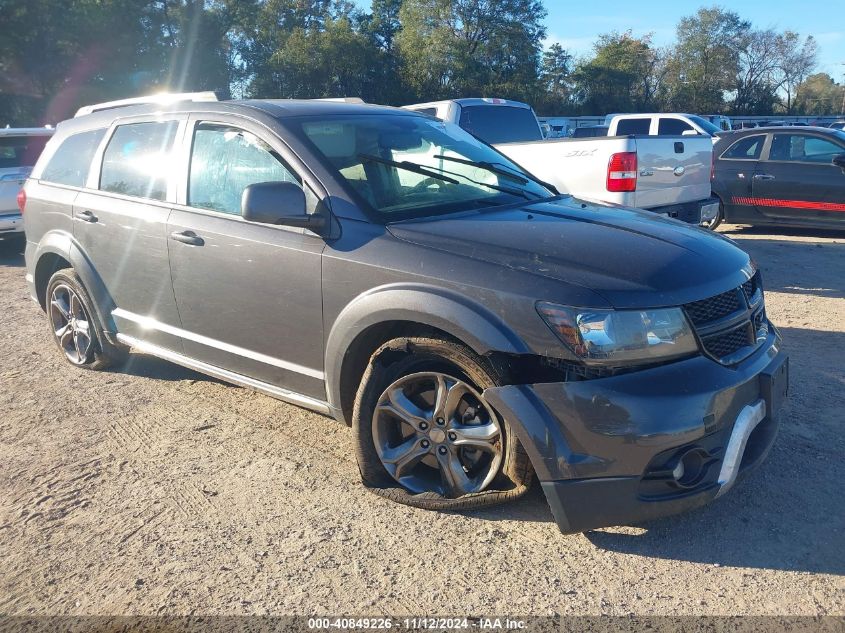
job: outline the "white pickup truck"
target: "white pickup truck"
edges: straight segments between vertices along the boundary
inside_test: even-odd
[[[404,107],[458,125],[496,148],[534,175],[553,185],[560,191],[583,199],[646,209],[696,224],[708,222],[718,214],[718,200],[711,197],[712,145],[710,137],[701,135],[647,136],[630,135],[586,138],[544,139],[537,118],[530,106],[510,100],[473,98],[410,105]]]
[[[680,113],[637,113],[635,114],[616,114],[606,115],[605,124],[608,128],[607,136],[631,135],[672,136],[680,135],[685,136],[703,135],[709,137],[714,145],[726,131],[705,118],[700,116]],[[729,122],[724,116],[719,118]]]

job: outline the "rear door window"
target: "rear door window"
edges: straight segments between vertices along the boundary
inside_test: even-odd
[[[105,133],[106,129],[98,129],[71,135],[65,139],[50,159],[39,179],[52,183],[78,187],[85,186],[92,159]]]
[[[820,164],[829,164],[836,155],[845,152],[845,148],[830,140],[824,138],[803,134],[774,134],[769,160],[776,161],[785,161],[804,162]]]
[[[659,136],[681,135],[686,131],[695,129],[683,120],[678,119],[661,117],[659,120],[658,131]]]
[[[647,118],[631,118],[629,119],[621,119],[617,121],[616,135],[649,135],[651,120]]]
[[[460,127],[489,144],[538,141],[543,139],[536,117],[530,109],[508,106],[465,106],[461,108]]]
[[[117,127],[104,152],[100,181],[100,190],[136,197],[164,201],[167,197],[168,185],[174,168],[172,152],[178,121],[166,121],[162,122],[146,122],[121,125]]]
[[[195,207],[235,215],[241,214],[241,200],[244,188],[255,183],[287,181],[301,184],[299,180],[272,147],[251,132],[224,124],[202,123],[195,128],[191,157],[188,192],[188,205]]]
[[[753,135],[741,139],[736,142],[723,153],[721,159],[740,160],[759,160],[765,140],[766,135]]]
[[[0,136],[0,169],[7,169],[34,166],[50,137],[42,135],[30,135],[28,136]]]

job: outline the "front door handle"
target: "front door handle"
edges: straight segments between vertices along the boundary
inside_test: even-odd
[[[89,210],[82,210],[77,213],[77,217],[84,222],[93,223],[97,222],[98,220],[97,216],[93,212]]]
[[[178,231],[170,233],[170,239],[193,246],[200,246],[204,245],[204,240],[192,231]]]
[[[756,180],[767,180],[765,181],[774,180],[775,176],[768,174],[756,174],[752,177]]]

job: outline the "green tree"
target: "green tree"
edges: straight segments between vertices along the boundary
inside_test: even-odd
[[[594,56],[581,62],[574,71],[575,92],[583,111],[595,113],[646,111],[655,107],[655,101],[661,78],[660,65],[661,59],[657,50],[652,47],[650,35],[637,39],[628,31],[624,33],[613,33],[602,35],[594,47]]]
[[[571,107],[572,91],[573,56],[558,43],[554,43],[543,53],[539,78],[542,92],[535,107],[539,111],[545,113],[561,113],[568,112]]]
[[[725,95],[735,89],[736,79],[740,71],[740,55],[746,44],[751,27],[750,22],[742,19],[737,13],[718,7],[700,8],[695,15],[682,18],[677,28],[677,42],[672,52],[668,66],[668,106],[674,109],[696,112],[720,112],[725,110]]]
[[[542,23],[546,13],[540,0],[405,0],[399,14],[403,26],[396,39],[402,62],[402,78],[420,100],[484,94],[494,94],[505,97],[529,99],[539,93],[538,74],[542,41],[546,33]]]
[[[826,73],[818,73],[810,76],[798,86],[796,91],[795,108],[798,111],[808,115],[820,115],[845,114],[845,85],[837,84],[831,76]]]

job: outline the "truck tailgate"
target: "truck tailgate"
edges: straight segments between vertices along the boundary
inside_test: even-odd
[[[712,142],[709,138],[702,136],[675,136],[671,137],[637,136],[635,140],[638,160],[638,177],[635,198],[635,206],[642,208],[652,208],[707,199],[711,193]]]

